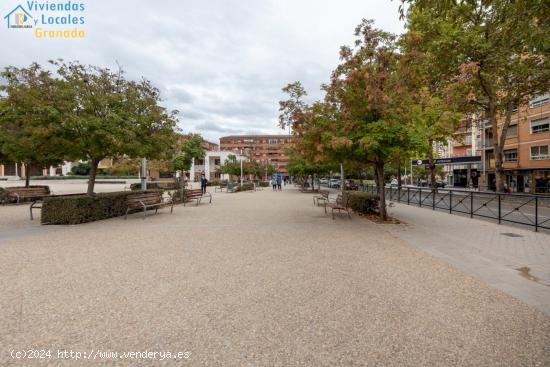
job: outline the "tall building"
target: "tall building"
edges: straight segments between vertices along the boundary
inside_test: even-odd
[[[231,151],[237,154],[241,154],[247,156],[250,160],[255,162],[272,164],[276,166],[277,171],[283,174],[288,174],[287,166],[288,162],[288,158],[285,153],[285,149],[290,147],[295,137],[287,135],[235,135],[233,136],[220,137],[220,147],[222,151]]]
[[[550,193],[550,93],[545,93],[532,98],[528,104],[515,109],[512,118],[511,123],[507,131],[504,149],[504,166],[506,178],[506,186],[513,192],[536,193]],[[484,169],[481,174],[489,189],[495,189],[495,162],[493,148],[493,135],[491,127],[486,121],[481,120],[478,124],[480,129],[476,135],[477,148],[482,158]],[[500,131],[503,123],[501,120],[498,125]]]

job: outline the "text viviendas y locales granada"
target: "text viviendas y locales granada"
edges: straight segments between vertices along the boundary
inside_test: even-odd
[[[86,18],[85,14],[86,8],[86,4],[82,2],[66,1],[44,1],[27,1],[26,5],[28,9],[34,16],[34,35],[38,38],[84,38],[86,33],[82,26],[86,24]]]

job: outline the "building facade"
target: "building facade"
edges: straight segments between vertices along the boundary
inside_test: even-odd
[[[272,164],[276,167],[277,172],[288,175],[287,164],[288,166],[288,157],[285,152],[286,149],[292,146],[294,137],[287,135],[235,135],[220,138],[220,149],[223,151],[230,151],[234,154],[240,154],[246,156],[253,162]]]
[[[514,109],[511,122],[507,131],[504,148],[504,167],[506,178],[506,185],[510,192],[537,193],[550,194],[550,93],[545,93],[532,98],[528,104]],[[481,120],[479,124],[479,131],[476,135],[476,140],[484,163],[485,169],[482,175],[489,189],[495,189],[495,161],[493,149],[493,136],[491,128],[486,121]],[[498,127],[500,132],[503,124],[501,120]]]
[[[511,192],[526,193],[550,193],[550,93],[544,93],[531,99],[528,104],[514,109],[511,122],[506,134],[504,149],[504,162],[505,182],[507,189]],[[492,128],[487,120],[472,116],[458,129],[448,143],[450,148],[448,157],[481,156],[480,163],[461,166],[450,166],[445,169],[449,184],[459,187],[476,187],[482,190],[495,190],[495,161]],[[498,123],[499,135],[502,130],[503,118]]]
[[[221,173],[221,170],[224,163],[229,157],[230,155],[234,155],[238,161],[246,161],[247,157],[235,153],[231,151],[205,151],[205,156],[201,159],[194,159],[189,173],[189,180],[192,182],[197,182],[201,180],[202,174],[210,181],[221,180],[229,180],[229,175]]]

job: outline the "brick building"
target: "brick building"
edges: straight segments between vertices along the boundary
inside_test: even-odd
[[[269,163],[275,165],[278,172],[284,174],[288,174],[287,168],[288,158],[285,153],[285,149],[291,147],[294,137],[287,135],[236,135],[232,136],[220,137],[220,149],[223,151],[231,151],[237,154],[241,154],[246,156],[252,161],[263,163]]]
[[[515,109],[506,136],[504,151],[504,166],[506,178],[506,185],[512,192],[535,193],[550,193],[550,93],[544,93],[531,99],[529,103]],[[470,182],[474,186],[478,186],[483,189],[495,190],[495,162],[493,148],[493,132],[487,120],[473,118],[468,120],[470,124],[465,124],[458,129],[449,143],[449,157],[481,156],[481,162],[467,167],[452,166],[447,169],[449,183],[455,186],[467,186],[468,177],[472,177]],[[502,129],[502,119],[497,126]],[[466,168],[470,170],[469,175]]]
[[[506,177],[506,185],[513,192],[538,193],[550,193],[550,93],[544,93],[531,99],[528,105],[516,107],[506,135],[504,150],[504,166]],[[493,136],[490,126],[485,126],[482,120],[478,134],[474,137],[478,143],[479,150],[485,163],[487,184],[490,189],[494,188],[494,172],[495,162],[493,150]],[[498,129],[502,128],[501,122]]]

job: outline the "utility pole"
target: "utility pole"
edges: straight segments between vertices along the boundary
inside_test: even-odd
[[[345,181],[344,172],[343,163],[341,163],[340,166],[341,182],[341,191],[344,192]]]
[[[240,166],[240,184],[242,190],[243,182],[243,166],[242,155],[242,151],[241,149]]]

